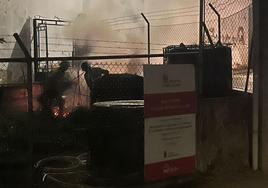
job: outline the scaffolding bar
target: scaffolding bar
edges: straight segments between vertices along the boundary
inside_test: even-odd
[[[68,60],[72,61],[91,60],[109,60],[116,59],[131,59],[148,58],[148,54],[134,54],[129,55],[121,55],[103,56],[92,56],[74,57],[47,57],[49,58],[43,57],[35,58],[31,58],[31,61],[63,61]],[[172,53],[150,54],[149,56],[152,58],[162,57],[166,57],[174,55],[193,54],[199,54],[198,50],[197,52],[190,52]],[[0,63],[15,62],[26,62],[27,60],[27,58],[0,58]]]

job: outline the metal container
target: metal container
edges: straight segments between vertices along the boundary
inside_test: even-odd
[[[130,181],[137,178],[142,179],[143,177],[143,161],[144,117],[144,105],[143,100],[126,100],[124,101],[111,101],[95,103],[93,112],[95,121],[93,126],[90,131],[90,160],[88,160],[88,169],[91,175],[92,176],[98,178],[109,178],[113,180]]]
[[[198,55],[199,50],[198,46],[187,46],[183,47],[179,46],[169,46],[164,49],[164,53],[180,53],[182,54],[171,55],[164,59],[166,64],[191,64],[196,65],[197,71],[200,76],[198,79],[201,79],[200,85],[202,92],[203,97],[218,97],[227,96],[231,94],[232,90],[232,52],[230,47],[221,46],[216,48],[206,47],[204,49],[203,63],[202,67],[198,66],[200,56]]]
[[[41,170],[45,173],[54,173],[69,172],[74,171],[74,170],[79,168],[82,165],[80,160],[76,157],[68,156],[55,156],[53,157],[49,157],[41,160],[36,163],[35,167]]]
[[[0,89],[0,110],[4,110],[6,112],[27,112],[28,100],[28,96],[26,87],[22,85],[7,85],[5,86],[1,86]],[[39,110],[40,106],[39,105],[38,98],[41,94],[42,90],[42,86],[39,84],[33,84],[32,88],[33,90],[33,107],[34,111],[35,111]]]
[[[57,173],[51,173],[46,175],[41,183],[42,184],[39,184],[38,188],[89,188],[92,186],[87,185],[88,183],[89,176],[87,172],[79,171],[81,172],[75,172]]]
[[[82,164],[80,160],[76,157],[68,156],[55,156],[51,157],[45,158],[39,161],[35,164],[34,181],[35,185],[39,185],[43,184],[43,183],[49,174],[49,177],[52,177],[52,180],[54,180],[53,175],[71,173],[78,171],[82,166]]]

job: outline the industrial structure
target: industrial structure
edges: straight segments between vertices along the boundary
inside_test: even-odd
[[[137,7],[142,8],[145,12],[129,16],[92,20],[91,10],[93,5],[84,0],[76,3],[80,6],[74,13],[55,17],[49,1],[45,18],[39,15],[29,18],[38,8],[29,5],[33,2],[28,0],[22,8],[29,11],[23,14],[17,28],[7,27],[11,30],[0,29],[4,34],[0,36],[0,117],[3,121],[3,143],[0,148],[0,152],[10,157],[11,161],[7,158],[0,158],[0,165],[4,170],[0,174],[0,186],[12,186],[28,177],[28,183],[38,188],[49,186],[61,187],[82,186],[145,186],[157,185],[167,187],[181,184],[192,180],[198,172],[208,172],[219,169],[223,171],[234,170],[249,167],[266,170],[265,151],[265,104],[265,80],[265,71],[261,67],[264,62],[261,50],[264,44],[259,41],[263,34],[260,29],[262,21],[257,13],[260,4],[254,6],[255,20],[253,28],[251,0],[238,5],[236,2],[200,1],[200,5],[171,10],[153,11],[145,10],[148,5],[146,0],[139,1]],[[182,21],[184,17],[190,17],[188,22],[165,25],[159,20],[174,19],[170,22]],[[7,177],[14,172],[16,166],[20,166],[14,176],[15,181],[8,181]],[[7,18],[17,20],[11,16],[7,12]],[[8,11],[10,5],[4,3]],[[238,24],[233,20],[243,20]],[[94,28],[89,29],[89,22]]]

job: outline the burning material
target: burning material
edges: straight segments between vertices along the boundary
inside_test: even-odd
[[[43,92],[39,98],[40,103],[42,107],[42,111],[49,115],[53,114],[51,115],[54,117],[67,117],[69,113],[65,109],[65,100],[63,94],[64,92],[72,86],[72,82],[67,76],[66,71],[68,70],[69,66],[69,62],[62,62],[59,67],[57,71],[52,74],[44,83],[44,88]]]
[[[51,111],[52,111],[53,118],[57,119],[60,118],[64,118],[64,119],[69,117],[70,115],[70,113],[66,108],[62,111],[64,112],[61,112],[60,107],[56,106],[57,107],[53,107]]]

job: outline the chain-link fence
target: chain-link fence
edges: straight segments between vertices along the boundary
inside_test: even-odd
[[[130,59],[127,58],[123,59],[108,60],[80,61],[74,61],[68,60],[71,66],[66,72],[64,76],[72,83],[63,93],[63,97],[65,102],[65,106],[66,110],[71,111],[79,107],[89,107],[92,102],[101,101],[107,99],[115,100],[132,99],[143,99],[143,68],[144,62],[147,62],[147,58],[142,59],[138,58],[132,58]],[[61,61],[51,61],[48,63],[50,72],[48,75],[46,71],[42,72],[39,72],[39,76],[43,78],[43,83],[47,82],[46,80],[52,78],[56,73],[60,66]],[[91,67],[92,79],[92,85],[89,85],[88,78],[86,72],[81,66],[84,62]],[[153,63],[160,62],[160,58],[151,58]],[[46,62],[39,62],[42,64],[46,64]],[[40,104],[39,109],[43,108]],[[33,95],[38,99],[38,96]],[[55,84],[58,82],[55,80]],[[44,70],[47,68],[45,66]],[[92,90],[91,92],[90,87]]]
[[[26,77],[26,68],[25,64],[21,63],[10,63],[10,65],[7,61],[6,63],[0,63],[0,83],[1,85],[6,84],[12,84],[25,83]],[[2,41],[0,44],[0,57],[3,58],[21,57],[25,57],[22,51],[16,43],[16,42],[15,38],[11,35],[5,34],[7,35],[0,35],[0,39],[2,39]],[[16,77],[16,75],[20,75],[13,83],[12,79],[14,77]]]
[[[79,32],[73,33],[73,28],[74,24],[58,27],[54,25],[47,26],[47,34],[43,30],[39,31],[38,46],[38,57],[52,57],[63,56],[67,57],[78,56],[97,56],[137,54],[147,54],[147,26],[140,14],[117,18],[110,18],[106,20],[102,20],[97,29],[85,27],[79,28]],[[251,11],[252,9],[251,0],[205,0],[205,21],[212,39],[215,44],[218,40],[217,23],[217,17],[208,4],[210,2],[221,15],[221,33],[222,43],[231,47],[232,51],[233,85],[234,89],[244,90],[246,81],[248,67],[251,26]],[[182,43],[186,45],[196,45],[199,41],[199,6],[193,6],[175,9],[159,11],[144,12],[151,25],[151,39],[150,43],[151,47],[151,53],[163,53],[163,48],[172,45],[178,45]],[[75,83],[69,90],[68,95],[72,98],[66,99],[68,106],[74,107],[83,104],[89,104],[89,90],[84,78],[84,74],[81,68],[81,61],[71,61],[72,67],[69,71],[71,80]],[[99,68],[107,70],[111,74],[126,73],[143,76],[142,65],[147,63],[147,58],[142,59],[108,60],[96,60],[88,62],[94,68]],[[0,84],[21,83],[25,83],[27,77],[25,64],[17,63],[0,63]],[[0,54],[1,58],[18,57],[24,57],[23,54],[12,35],[1,35]],[[41,77],[45,78],[46,72],[56,70],[59,64],[58,60],[50,62],[39,62],[38,72]],[[31,32],[28,37],[30,42],[25,44],[33,56],[34,47]],[[163,63],[163,58],[151,58],[151,64],[159,64]],[[250,74],[249,85],[249,91],[252,91],[252,74]]]
[[[246,82],[249,62],[249,49],[251,37],[251,25],[252,7],[251,0],[206,0],[205,9],[205,14],[206,24],[210,33],[212,39],[214,43],[217,43],[219,38],[218,33],[218,21],[215,12],[210,8],[209,3],[211,3],[221,16],[221,40],[222,44],[229,46],[232,50],[232,58],[233,80],[233,89],[244,90],[246,86]],[[251,72],[248,84],[248,88],[251,93],[253,88],[252,74]]]

